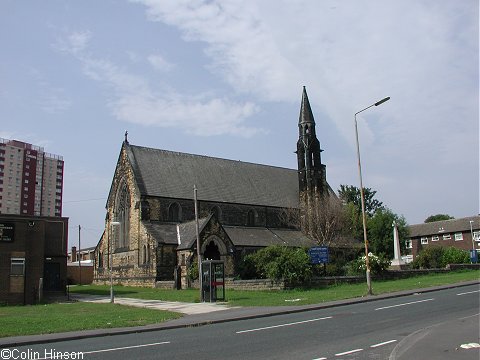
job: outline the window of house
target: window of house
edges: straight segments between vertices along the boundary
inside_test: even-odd
[[[480,242],[480,231],[474,231],[473,233],[473,237],[474,241]]]
[[[449,234],[444,234],[443,236],[443,240],[450,240],[451,239],[451,235]]]
[[[25,258],[11,258],[11,269],[10,274],[13,275],[23,276],[25,272]]]
[[[459,241],[463,240],[463,234],[460,232],[454,234],[455,241]]]
[[[407,250],[408,249],[412,249],[412,240],[407,240],[405,242]]]
[[[433,237],[432,235],[432,241],[439,241],[439,236],[438,235],[434,235]]]
[[[424,245],[428,244],[428,237],[421,237],[421,244]]]

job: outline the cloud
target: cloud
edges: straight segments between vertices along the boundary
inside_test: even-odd
[[[379,186],[416,169],[432,173],[455,163],[478,163],[478,52],[478,0],[461,1],[410,0],[400,1],[335,1],[225,0],[219,1],[135,0],[145,6],[148,19],[161,22],[179,29],[185,41],[201,44],[210,62],[209,67],[212,73],[222,75],[223,79],[233,90],[266,101],[298,102],[302,85],[306,85],[318,124],[333,122],[348,146],[354,146],[353,113],[387,96],[391,96],[391,101],[359,115],[359,131],[367,162],[375,164],[383,173],[373,174],[374,186]]]
[[[75,56],[81,63],[86,76],[107,86],[113,90],[108,103],[113,115],[118,119],[123,121],[146,126],[154,126],[170,128],[176,128],[187,133],[203,136],[229,134],[238,136],[249,137],[265,132],[262,128],[244,125],[245,121],[259,110],[258,106],[250,102],[236,102],[225,97],[214,97],[210,91],[195,96],[178,94],[171,90],[152,88],[145,78],[131,73],[125,68],[117,65],[110,61],[94,57],[88,51],[87,45],[92,36],[90,32],[74,33],[59,41],[55,48]],[[147,59],[152,66],[158,70],[168,71],[174,66],[158,55],[150,55]]]
[[[175,66],[175,65],[171,63],[164,59],[164,57],[158,54],[154,54],[156,55],[151,55],[147,57],[148,62],[151,64],[154,69],[160,72],[168,72],[172,70]]]

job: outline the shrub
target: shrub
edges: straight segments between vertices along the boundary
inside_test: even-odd
[[[192,263],[188,268],[187,272],[188,276],[189,279],[193,281],[199,278],[198,264],[195,260],[195,262],[192,262]]]
[[[439,268],[443,267],[442,264],[442,260],[444,248],[439,246],[431,246],[433,247],[428,247],[422,250],[418,255],[413,261],[411,266],[415,269],[422,269]]]
[[[444,248],[444,252],[442,258],[442,264],[443,266],[447,266],[449,264],[461,264],[470,263],[470,256],[469,251],[463,250],[456,248],[452,247]]]
[[[390,267],[391,261],[382,254],[378,256],[369,252],[368,256],[369,260],[370,270],[372,274],[380,274]],[[348,269],[348,275],[355,275],[364,274],[366,270],[366,256],[364,255],[351,262]]]
[[[418,269],[442,268],[450,264],[455,264],[470,263],[470,256],[468,251],[459,249],[452,247],[444,247],[436,246],[434,247],[428,247],[422,250],[412,263],[412,267]]]
[[[261,250],[260,250],[254,254],[250,255],[256,269],[256,273],[263,278],[269,278],[276,281],[284,280],[290,283],[300,283],[309,280],[312,273],[308,255],[305,249],[295,248],[290,248],[282,246],[270,246]]]

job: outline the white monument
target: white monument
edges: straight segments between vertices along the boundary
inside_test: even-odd
[[[394,249],[394,258],[391,263],[391,267],[399,269],[406,263],[401,259],[400,244],[398,230],[396,222],[394,221],[392,225],[393,229]]]

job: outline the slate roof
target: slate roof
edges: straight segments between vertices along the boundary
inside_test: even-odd
[[[296,230],[287,230],[273,229],[261,227],[243,227],[223,226],[226,232],[235,246],[265,247],[272,245],[278,245],[306,247],[313,246],[313,242],[301,232]]]
[[[470,221],[473,221],[472,226],[474,231],[480,229],[480,216],[472,216],[474,217],[469,217],[439,221],[427,223],[417,224],[409,226],[410,238],[414,238],[424,236],[435,235],[459,232],[463,232],[470,231]]]
[[[162,222],[152,221],[142,221],[143,224],[148,232],[158,243],[172,245],[178,245],[178,249],[190,249],[196,240],[196,236],[195,221],[176,224],[167,224]],[[200,232],[210,219],[211,216],[199,219],[199,228]]]
[[[137,184],[142,195],[174,198],[189,199],[193,198],[193,186],[196,185],[198,190],[198,199],[206,201],[293,208],[297,208],[299,199],[298,188],[298,176],[296,170],[217,158],[169,151],[131,145],[126,142],[126,150],[135,175]]]
[[[314,245],[313,241],[302,233],[301,231],[285,229],[272,229],[264,227],[246,227],[228,226],[222,225],[225,231],[232,242],[234,246],[245,247],[243,246],[253,247],[265,247],[271,245],[280,245],[300,247],[310,247]],[[195,220],[184,223],[178,224],[167,224],[159,222],[148,222],[144,221],[143,223],[148,232],[156,239],[158,243],[172,245],[178,245],[177,249],[179,250],[192,248],[196,240]],[[201,234],[203,227],[211,220],[211,216],[199,219],[199,230]],[[178,238],[179,234],[180,240]]]

